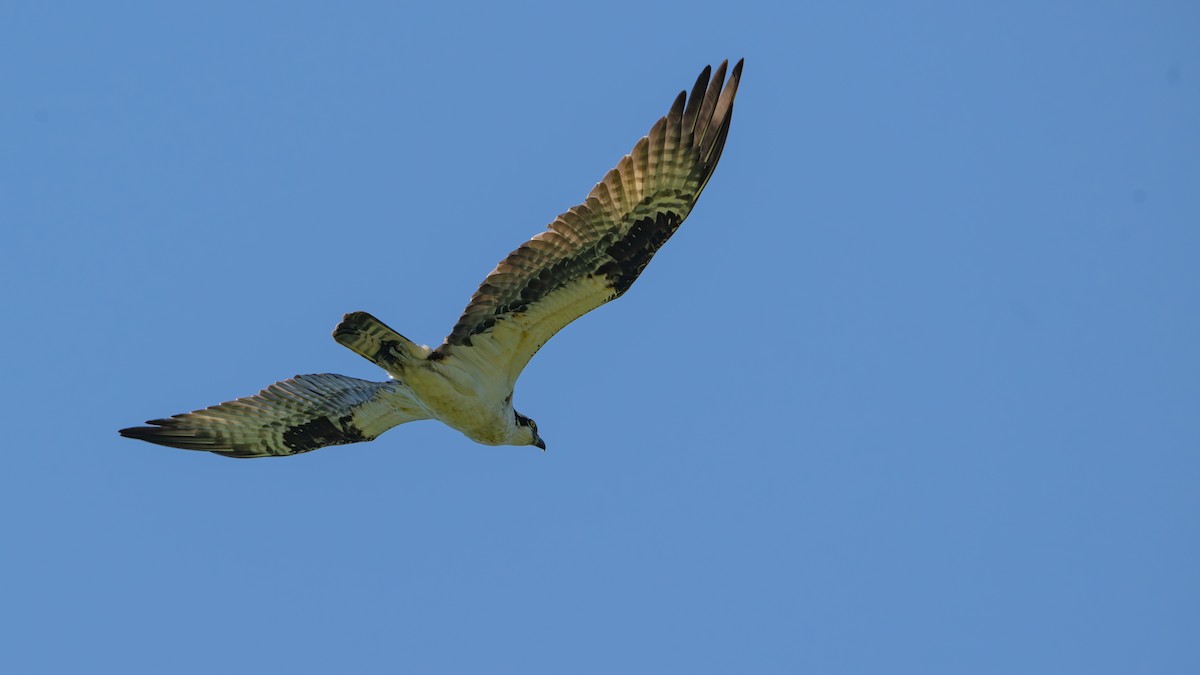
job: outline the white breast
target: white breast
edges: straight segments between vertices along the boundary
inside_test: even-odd
[[[488,445],[506,445],[514,422],[511,404],[505,400],[506,394],[498,397],[486,383],[480,382],[471,373],[455,367],[447,367],[435,362],[425,362],[425,367],[408,369],[405,374],[405,381],[430,416],[459,431],[475,442]]]

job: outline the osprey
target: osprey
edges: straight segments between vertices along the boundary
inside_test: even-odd
[[[391,379],[379,383],[335,374],[300,375],[271,385],[255,395],[119,431],[122,436],[184,449],[204,450],[231,457],[288,456],[327,446],[369,441],[395,426],[415,420],[436,419],[485,445],[531,445],[546,450],[535,422],[512,408],[513,388],[524,367],[545,342],[573,320],[627,292],[653,256],[688,216],[715,169],[726,140],[742,67],[739,60],[724,85],[727,62],[703,69],[690,94],[680,92],[669,111],[591,191],[584,202],[557,217],[548,227],[508,255],[484,280],[444,342],[434,350],[414,343],[365,312],[348,313],[333,332],[334,340],[387,371]]]

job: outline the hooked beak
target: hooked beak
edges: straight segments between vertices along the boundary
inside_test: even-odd
[[[546,450],[546,445],[544,441],[539,437],[535,441],[533,445],[538,448],[545,452]]]

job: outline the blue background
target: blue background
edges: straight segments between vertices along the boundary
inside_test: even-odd
[[[6,672],[841,673],[1200,673],[1200,5],[1191,2],[745,3],[440,4],[5,3],[0,9],[0,266],[4,350],[0,669]],[[627,296],[571,325],[532,361],[515,394],[519,410],[537,419],[550,450],[481,447],[437,423],[408,424],[371,443],[276,460],[235,461],[120,439],[115,429],[244,395],[297,373],[332,372],[381,380],[382,373],[328,337],[344,311],[368,310],[416,341],[438,344],[483,276],[501,257],[587,193],[708,63],[745,56],[747,65],[725,156],[696,211]]]

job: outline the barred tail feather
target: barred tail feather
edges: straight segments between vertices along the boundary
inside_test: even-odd
[[[401,378],[404,367],[412,361],[426,358],[432,351],[427,347],[418,345],[389,327],[369,313],[359,311],[345,314],[342,321],[335,329],[333,333],[334,340],[381,367],[394,377]]]

